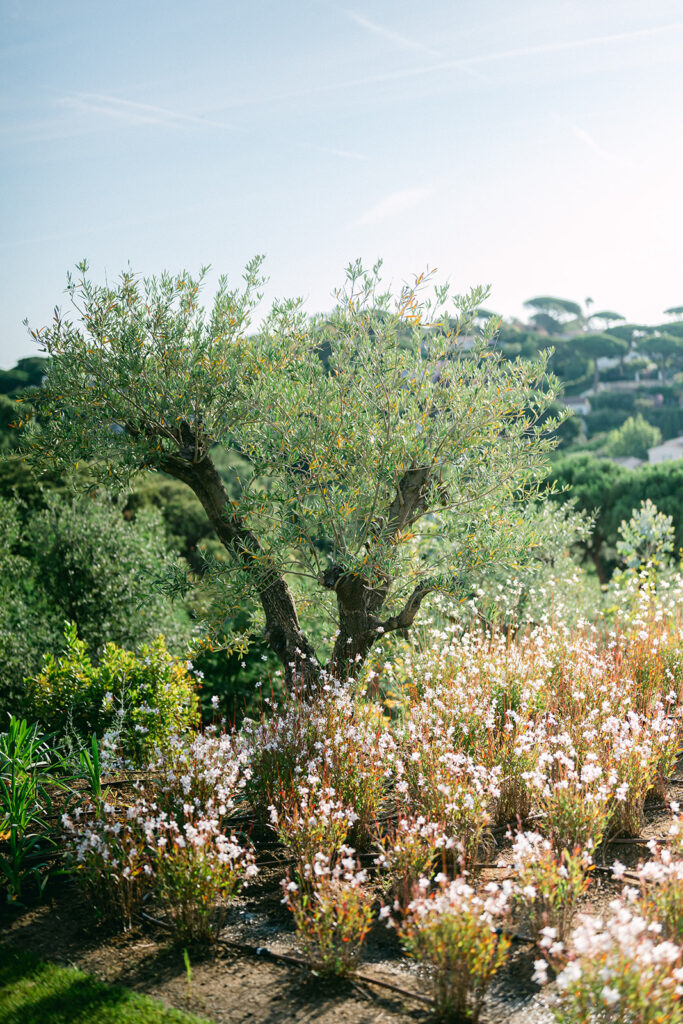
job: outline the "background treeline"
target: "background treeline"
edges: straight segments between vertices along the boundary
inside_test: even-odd
[[[590,410],[567,425],[561,438],[561,448],[588,447],[596,451],[609,446],[609,432],[619,428],[630,418],[640,417],[660,432],[664,440],[680,435],[683,431],[683,307],[673,307],[665,312],[666,322],[650,325],[629,323],[619,314],[612,311],[590,312],[590,299],[584,305],[555,297],[538,297],[525,304],[532,312],[527,325],[515,320],[502,322],[495,341],[507,358],[532,358],[542,349],[553,348],[550,369],[562,380],[564,396],[569,399],[588,397]]]

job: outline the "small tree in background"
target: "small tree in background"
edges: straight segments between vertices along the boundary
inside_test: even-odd
[[[163,471],[194,490],[226,553],[225,560],[211,558],[205,571],[216,592],[215,628],[245,607],[290,676],[295,670],[313,683],[321,661],[334,675],[355,672],[380,634],[409,628],[426,596],[438,590],[460,595],[484,565],[516,562],[537,539],[518,509],[547,473],[545,458],[557,420],[537,422],[557,394],[556,381],[546,375],[546,357],[527,363],[503,361],[489,346],[497,323],[479,327],[474,315],[487,293],[483,288],[454,299],[455,315],[443,316],[447,288],[436,288],[433,300],[420,300],[421,277],[395,299],[380,286],[379,265],[369,274],[357,263],[350,266],[334,312],[327,320],[306,318],[299,301],[276,302],[259,329],[252,328],[253,310],[260,300],[260,258],[248,265],[243,288],[231,290],[223,277],[210,311],[200,306],[200,293],[205,272],[141,280],[128,271],[113,287],[92,284],[84,262],[67,284],[74,314],[56,312],[52,325],[32,333],[51,359],[39,400],[39,417],[28,437],[28,450],[43,467],[90,461],[108,485],[124,488],[141,468]],[[298,615],[302,601],[330,621],[331,647],[319,655]],[[235,468],[221,478],[213,457],[218,445],[227,451]],[[171,585],[182,592],[192,581],[177,576]],[[476,341],[473,351],[464,352],[463,334]]]
[[[530,318],[530,322],[537,328],[546,331],[550,334],[560,334],[566,329],[570,327],[582,328],[584,323],[583,311],[579,303],[553,296],[540,296],[528,300],[524,303],[525,307],[534,311]]]
[[[613,311],[606,310],[592,313],[586,318],[589,324],[593,321],[598,321],[598,327],[602,329],[608,328],[620,322],[625,322],[625,317],[618,313]]]
[[[629,521],[622,520],[619,530],[620,539],[616,543],[617,550],[627,569],[635,571],[656,566],[666,566],[670,561],[673,552],[675,534],[672,517],[660,512],[655,504],[649,499],[642,501],[639,509],[634,509]]]
[[[614,457],[631,457],[643,459],[648,459],[648,449],[662,443],[662,434],[658,427],[651,425],[639,412],[635,417],[631,416],[619,427],[609,432],[605,448],[606,453]]]

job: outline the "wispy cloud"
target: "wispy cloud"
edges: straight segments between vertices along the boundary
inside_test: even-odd
[[[540,44],[535,46],[496,52],[463,59],[462,63],[473,64],[529,56],[550,54],[587,48],[618,42],[628,41],[656,35],[666,34],[671,31],[683,28],[683,20],[669,24],[638,29],[630,31],[561,42]]]
[[[605,148],[587,131],[581,127],[573,123],[570,125],[572,133],[577,140],[602,158],[608,160],[615,160],[615,155]]]
[[[348,79],[308,88],[249,98],[243,97],[221,104],[221,109],[236,108],[315,96],[395,81],[403,81],[453,70],[457,70],[478,76],[477,68],[482,65],[491,64],[508,60],[575,51],[663,35],[683,29],[683,20],[666,24],[624,32],[557,42],[551,42],[528,47],[496,51],[458,58],[438,61],[411,68],[401,68],[394,71]]]
[[[402,49],[418,51],[436,57],[441,57],[439,51],[416,40],[387,28],[348,8],[343,8],[344,12],[351,20],[364,29],[378,36]]]
[[[613,161],[617,159],[616,155],[601,144],[595,136],[583,127],[557,111],[551,116],[561,125],[564,132],[569,132],[581,145],[590,150],[604,160],[609,161]]]
[[[425,185],[396,191],[389,194],[372,207],[362,214],[351,225],[355,227],[363,226],[393,217],[406,212],[421,203],[433,193],[435,187]]]
[[[230,124],[214,120],[198,115],[123,99],[118,97],[93,93],[76,93],[59,100],[60,105],[80,113],[106,116],[133,125],[150,124],[171,127],[208,127],[241,131]]]

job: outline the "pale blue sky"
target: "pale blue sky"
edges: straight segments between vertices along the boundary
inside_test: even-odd
[[[513,315],[532,294],[552,293],[580,301],[587,297],[634,320],[656,321],[666,306],[683,303],[683,0],[580,0],[569,2],[514,0],[381,0],[335,3],[318,0],[177,3],[173,0],[120,0],[115,4],[61,0],[0,0],[0,144],[2,153],[0,367],[36,351],[20,321],[40,327],[63,297],[66,271],[86,256],[96,278],[113,277],[127,264],[145,274],[209,264],[236,279],[252,254],[266,253],[270,296],[304,294],[310,311],[325,310],[349,260],[384,256],[387,273],[397,283],[431,265],[459,291],[477,282],[493,284],[490,308]]]

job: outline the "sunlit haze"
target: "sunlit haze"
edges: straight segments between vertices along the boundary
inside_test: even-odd
[[[96,279],[113,278],[127,265],[144,274],[210,265],[235,280],[251,255],[266,253],[270,297],[304,294],[310,312],[327,310],[349,260],[384,258],[387,275],[396,284],[430,266],[459,291],[480,282],[493,285],[488,307],[504,315],[519,314],[530,295],[553,294],[618,312],[631,320],[657,323],[666,307],[683,303],[681,169],[683,162],[683,5],[680,0],[512,3],[489,0],[377,0],[345,6],[322,0],[176,3],[142,0],[111,3],[3,1],[0,34],[2,193],[0,366],[37,352],[21,321],[40,327],[63,298],[66,272],[86,256]]]

